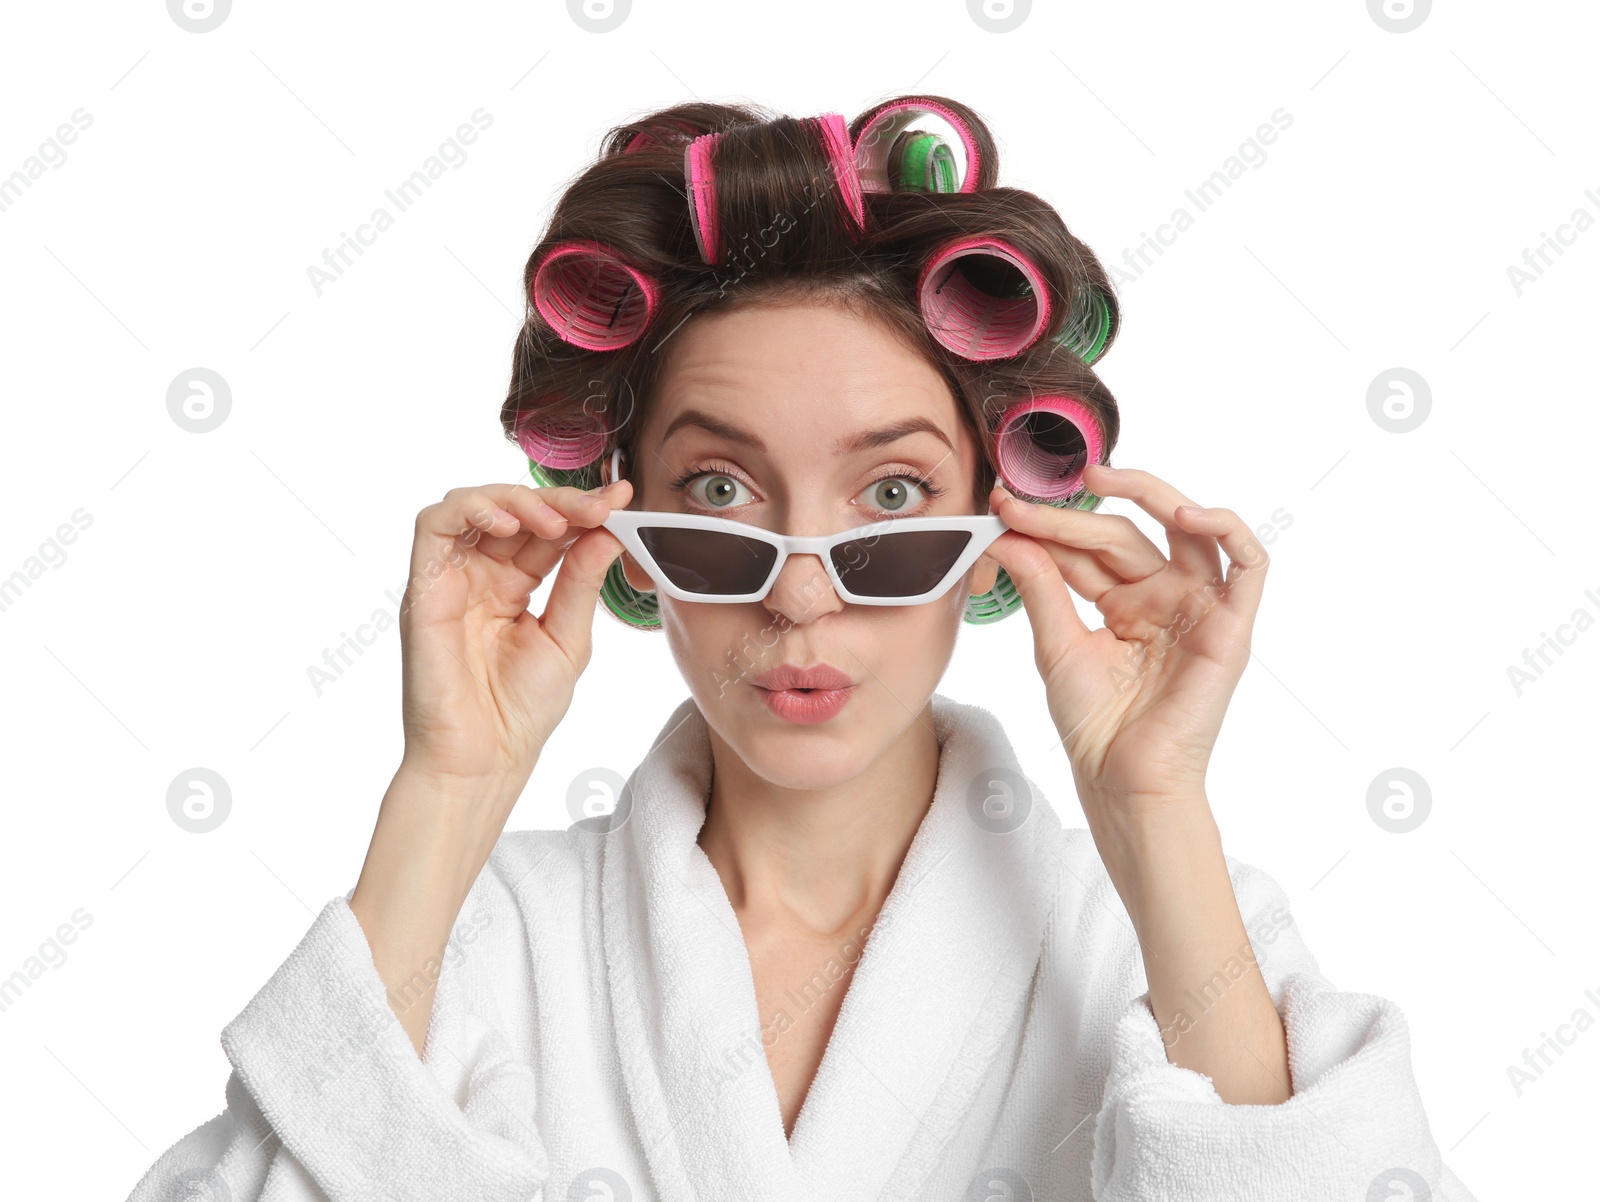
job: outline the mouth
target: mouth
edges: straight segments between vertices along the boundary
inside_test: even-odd
[[[857,685],[847,675],[829,665],[824,664],[804,668],[782,664],[753,678],[752,683],[761,690],[761,696],[769,711],[785,721],[800,724],[814,724],[828,721],[839,713],[854,694]]]
[[[771,690],[787,690],[805,693],[850,688],[855,685],[849,676],[831,665],[825,663],[806,667],[787,665],[778,665],[752,678],[753,683],[760,688]]]

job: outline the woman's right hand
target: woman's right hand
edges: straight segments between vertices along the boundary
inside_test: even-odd
[[[492,781],[521,789],[545,743],[570,706],[576,681],[590,660],[592,622],[605,573],[623,545],[600,525],[612,508],[625,506],[633,493],[627,480],[590,492],[567,486],[536,488],[516,483],[454,489],[418,514],[406,593],[400,615],[405,745],[403,769],[424,779],[465,784]],[[529,597],[560,564],[541,617],[528,609]]]
[[[363,930],[392,1007],[419,1055],[424,1047],[440,963],[460,908],[493,849],[546,741],[569,707],[576,681],[590,659],[592,621],[604,575],[623,545],[599,522],[631,498],[631,483],[619,481],[591,495],[567,486],[542,488],[502,483],[454,490],[418,515],[408,585],[400,614],[405,753],[382,803],[365,862],[348,904]],[[542,616],[527,610],[528,598],[560,563]]]

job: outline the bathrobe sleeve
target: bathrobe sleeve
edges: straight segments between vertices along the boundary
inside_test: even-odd
[[[1116,1025],[1112,1061],[1096,1122],[1091,1191],[1098,1202],[1145,1202],[1253,1197],[1293,1198],[1300,1202],[1347,1202],[1369,1198],[1409,1198],[1419,1202],[1475,1202],[1444,1162],[1431,1134],[1411,1065],[1407,1022],[1396,1004],[1377,996],[1339,991],[1323,978],[1290,915],[1288,898],[1269,875],[1227,858],[1251,947],[1285,1026],[1292,1085],[1291,1099],[1276,1106],[1229,1105],[1221,1100],[1208,1076],[1170,1064],[1147,992],[1129,1002]],[[1241,964],[1222,965],[1212,981],[1189,992],[1198,1012],[1230,985]]]
[[[530,1065],[514,1056],[492,1018],[470,1005],[458,976],[470,953],[445,957],[421,1059],[395,1015],[347,895],[328,902],[298,946],[222,1034],[221,1043],[233,1068],[225,1089],[227,1109],[168,1148],[141,1180],[128,1202],[302,1202],[483,1200],[487,1202],[541,1202],[549,1164],[535,1124],[534,1079]],[[459,934],[492,923],[505,903],[476,885],[452,936],[452,949],[461,952]]]

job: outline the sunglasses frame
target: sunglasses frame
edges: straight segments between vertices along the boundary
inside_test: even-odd
[[[772,532],[745,522],[713,516],[660,511],[613,510],[601,524],[617,537],[663,593],[678,600],[713,603],[747,603],[765,599],[791,554],[813,554],[819,557],[836,592],[847,603],[867,605],[912,605],[933,602],[944,595],[1007,528],[999,515],[975,515],[914,517],[863,524],[831,535],[791,536]],[[845,585],[832,555],[834,547],[891,533],[958,530],[970,533],[968,543],[936,586],[920,594],[905,596],[871,596],[854,593]],[[672,582],[643,544],[638,532],[641,527],[685,528],[730,534],[770,545],[778,550],[772,568],[756,591],[738,594],[712,594],[687,591]]]
[[[613,509],[601,525],[615,535],[657,586],[658,590],[677,600],[706,603],[750,603],[766,598],[791,553],[818,555],[838,596],[847,603],[884,606],[925,604],[940,599],[1008,527],[997,514],[894,518],[853,527],[831,535],[791,536],[765,530],[750,523],[715,516],[661,511]],[[857,595],[844,584],[831,553],[835,546],[894,532],[963,530],[973,536],[936,586],[918,595],[889,597]],[[704,530],[730,534],[771,545],[778,551],[772,568],[758,590],[742,594],[712,594],[691,592],[673,584],[647,549],[637,531],[646,526]],[[620,448],[614,448],[611,457],[611,480],[619,479]]]

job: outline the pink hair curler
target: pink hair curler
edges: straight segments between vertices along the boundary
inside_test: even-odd
[[[1078,398],[1067,396],[1041,396],[1015,402],[1004,410],[996,426],[996,454],[999,472],[1008,489],[1021,498],[1049,503],[1071,495],[1083,488],[1083,471],[1089,463],[1100,463],[1104,444],[1100,424],[1093,410]]]
[[[515,429],[515,440],[529,458],[547,468],[569,470],[594,462],[605,453],[608,433],[588,418],[569,416],[543,421],[541,412],[535,410],[520,419]]]
[[[582,349],[601,351],[621,349],[638,339],[657,307],[660,289],[653,277],[625,262],[614,250],[596,241],[579,239],[561,243],[545,255],[536,272],[531,289],[533,303],[542,317],[563,340]]]
[[[858,229],[865,226],[865,207],[862,184],[858,174],[847,123],[841,114],[829,113],[814,119],[820,128],[829,157],[830,164],[848,210]]]
[[[702,261],[711,266],[719,266],[721,254],[712,152],[720,133],[709,133],[696,138],[684,148],[684,166],[692,228]]]
[[[713,154],[720,132],[698,136],[684,148],[684,167],[692,229],[702,261],[710,266],[722,266],[723,251],[718,214],[718,202]],[[847,124],[842,115],[834,113],[804,120],[818,131],[846,208],[858,229],[865,226],[865,205],[861,183],[857,175]]]
[[[947,106],[930,99],[913,99],[887,105],[868,116],[855,140],[853,155],[862,190],[866,192],[888,192],[900,190],[896,181],[890,177],[891,152],[899,137],[920,117],[931,115],[939,117],[954,129],[963,146],[966,158],[965,171],[958,185],[951,191],[974,192],[978,188],[981,161],[979,148],[966,122]]]
[[[1051,312],[1049,289],[1043,276],[1027,257],[1000,239],[973,236],[948,243],[927,260],[916,287],[923,317],[931,333],[944,347],[969,360],[989,360],[1017,355],[1035,342],[1049,325]]]

